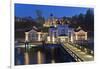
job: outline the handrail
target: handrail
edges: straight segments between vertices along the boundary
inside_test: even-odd
[[[93,55],[93,53],[94,51],[88,48],[88,50],[87,48],[80,45],[74,43],[74,44],[70,42],[68,43],[72,45],[72,46],[81,47],[80,49],[83,48],[87,49],[85,50],[91,51],[89,53]]]
[[[72,52],[74,54],[75,57],[74,58],[76,57],[82,61],[85,61],[79,57],[78,55],[73,52],[69,48],[67,48],[67,52],[73,57],[72,54],[70,52]],[[63,47],[64,47],[64,44],[63,44]],[[75,59],[76,61],[78,60]],[[69,52],[69,51],[71,51]],[[65,48],[64,49],[65,49]],[[69,51],[68,51],[69,50]]]

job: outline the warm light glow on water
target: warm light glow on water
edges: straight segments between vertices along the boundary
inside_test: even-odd
[[[29,64],[29,57],[28,53],[24,53],[25,57],[25,63],[26,65]]]
[[[32,47],[27,51],[29,52],[25,52],[25,48],[16,48],[15,51],[16,55],[14,56],[16,57],[15,60],[16,63],[14,64],[18,65],[22,65],[35,64],[40,64],[49,63],[53,63],[68,62],[72,62],[70,61],[76,62],[73,57],[62,48],[63,47],[56,44],[49,44],[45,45],[45,47],[41,46],[39,46],[35,47],[37,46],[33,47]]]
[[[38,64],[41,64],[42,62],[41,58],[41,54],[40,49],[37,53],[37,56]]]
[[[55,60],[53,59],[52,58],[51,63],[55,63]]]
[[[54,56],[54,48],[51,48],[52,58],[51,63],[55,63]]]

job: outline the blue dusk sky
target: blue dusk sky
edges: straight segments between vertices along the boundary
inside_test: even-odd
[[[32,18],[36,18],[37,17],[36,12],[36,10],[41,10],[42,12],[42,16],[46,18],[48,18],[52,12],[53,16],[60,18],[59,17],[67,16],[70,17],[70,16],[77,15],[81,13],[85,14],[88,9],[92,9],[93,11],[93,8],[77,7],[73,7],[65,6],[55,6],[45,5],[41,5],[27,4],[15,4],[15,16],[22,17],[26,17],[31,16]]]

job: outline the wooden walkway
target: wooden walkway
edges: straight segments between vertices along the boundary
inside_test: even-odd
[[[72,53],[74,54],[78,57],[83,61],[93,61],[94,60],[94,56],[86,53],[75,47],[67,43],[63,43],[63,46],[66,51],[70,50],[70,51],[74,52]]]

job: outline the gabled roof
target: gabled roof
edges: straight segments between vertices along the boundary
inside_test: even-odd
[[[83,28],[79,26],[78,28],[74,29],[75,32],[82,31],[86,32],[87,31]]]
[[[26,32],[31,32],[34,31],[38,32],[42,31],[35,26],[34,26],[30,29],[26,30]]]

